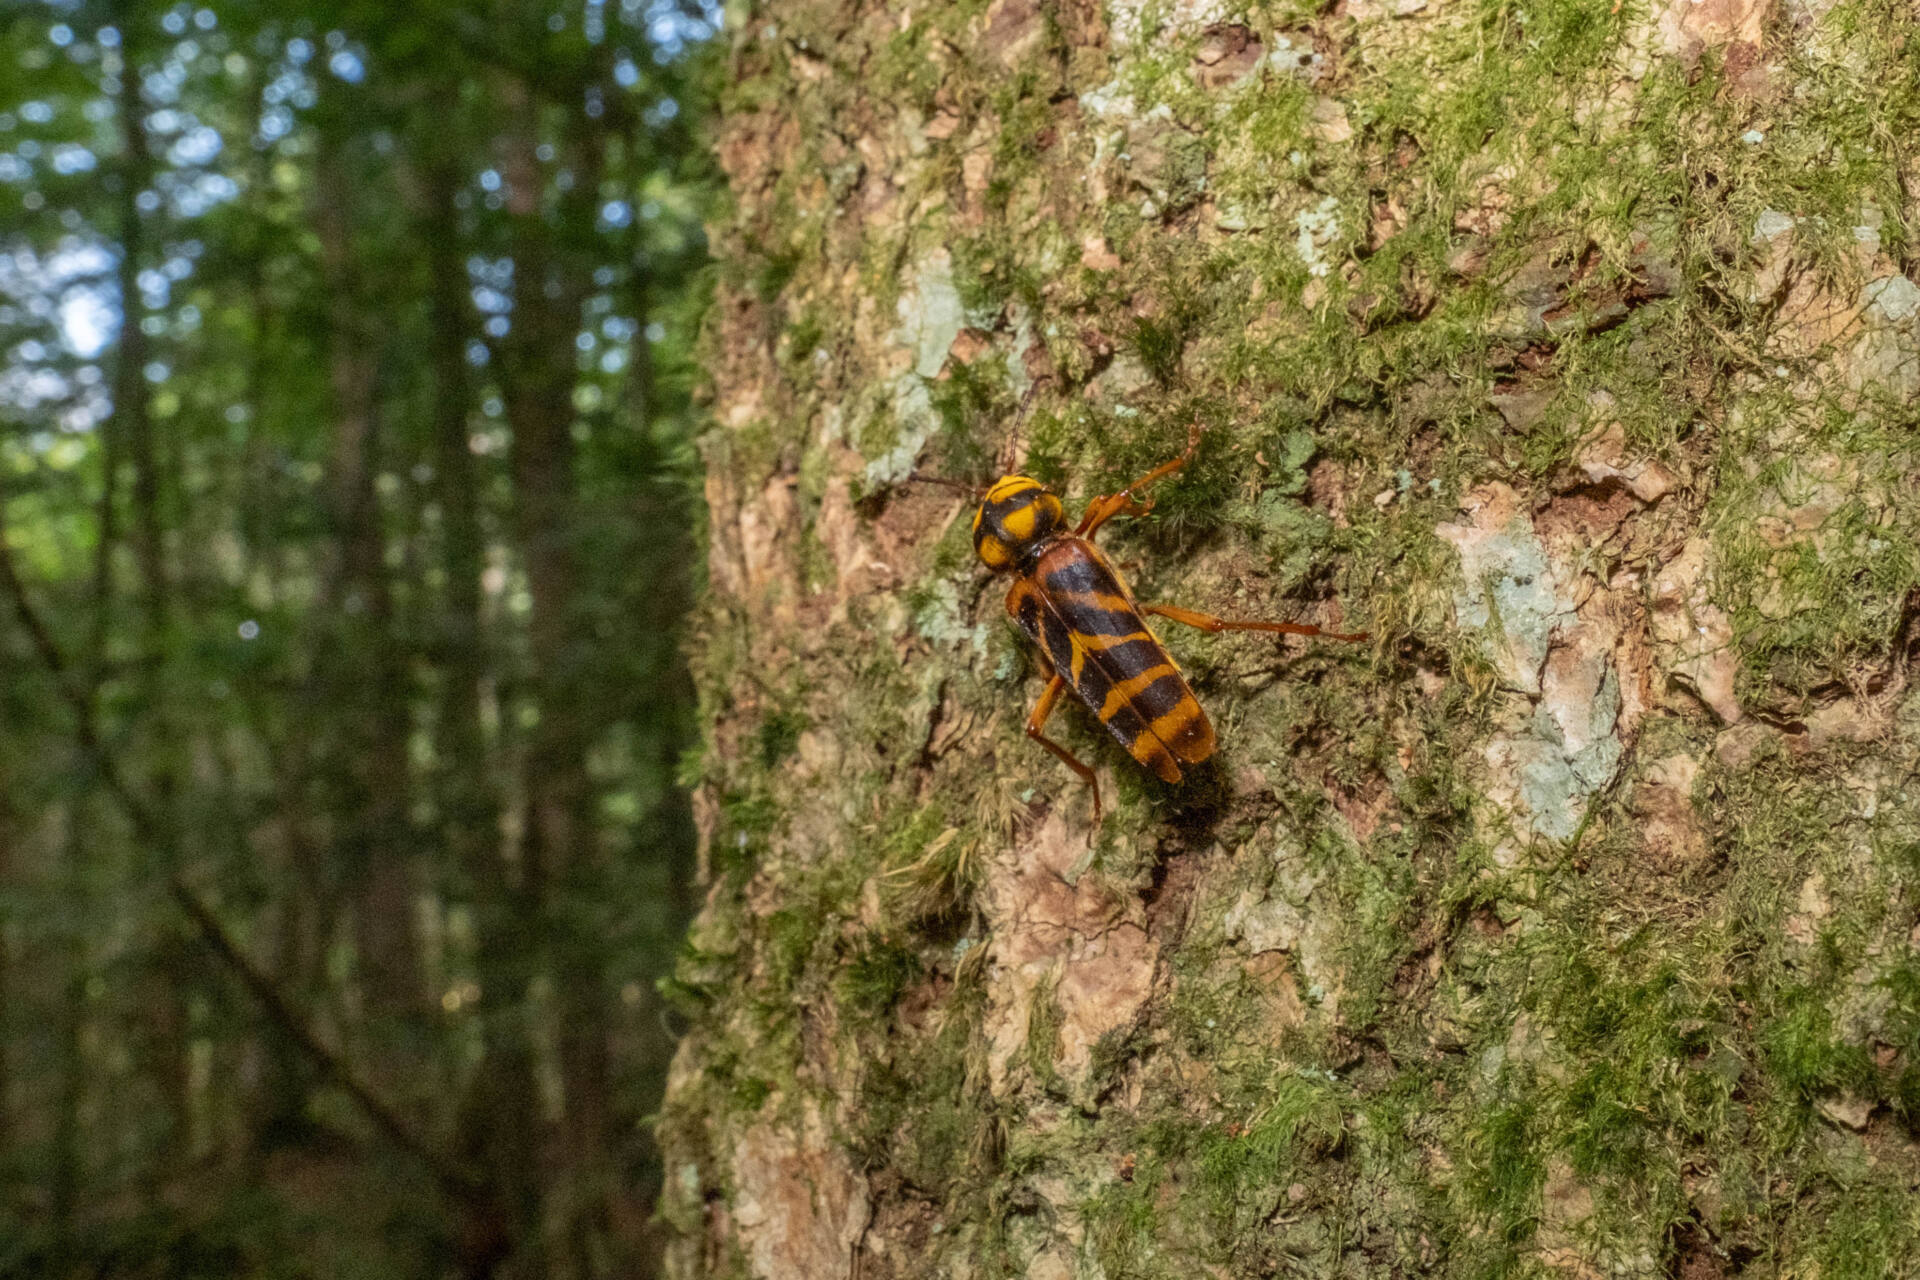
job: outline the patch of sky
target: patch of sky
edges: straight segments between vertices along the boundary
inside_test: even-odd
[[[79,144],[63,143],[54,148],[51,159],[51,166],[57,174],[66,175],[90,171],[96,167],[97,159],[89,149]]]
[[[218,131],[208,126],[197,124],[184,132],[169,151],[168,158],[170,163],[180,166],[203,166],[210,163],[219,155],[224,143]]]

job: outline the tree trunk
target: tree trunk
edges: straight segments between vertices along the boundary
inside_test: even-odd
[[[528,986],[538,962],[538,924],[525,883],[516,884],[502,843],[500,803],[482,711],[492,672],[481,594],[486,547],[476,470],[468,433],[470,394],[464,337],[469,331],[465,264],[461,258],[456,202],[460,175],[452,160],[435,160],[428,175],[424,240],[430,245],[434,462],[441,512],[445,603],[440,628],[442,687],[439,722],[445,828],[456,866],[471,884],[475,913],[483,1056],[467,1087],[458,1116],[460,1154],[486,1175],[502,1221],[478,1222],[462,1235],[464,1275],[487,1274],[489,1253],[512,1242],[521,1251],[506,1274],[527,1280],[547,1274],[542,1247],[541,1121]]]
[[[431,1087],[421,1068],[430,1026],[421,945],[417,935],[418,871],[408,837],[410,780],[406,661],[394,617],[376,478],[382,464],[378,394],[379,350],[367,325],[375,312],[359,271],[352,213],[353,172],[337,141],[323,138],[316,159],[315,221],[328,291],[328,359],[333,418],[329,482],[337,555],[324,588],[332,617],[318,663],[322,686],[330,691],[334,730],[323,766],[343,817],[336,835],[352,910],[359,991],[375,1048],[375,1074],[390,1097],[407,1098],[406,1080],[416,1094]]]
[[[14,1118],[15,1055],[10,1040],[17,1035],[18,1016],[16,1002],[15,947],[16,924],[11,911],[0,912],[0,1161],[13,1162],[18,1139]],[[0,798],[0,888],[11,890],[15,877],[16,816],[10,798]],[[11,773],[7,761],[0,761],[0,787],[5,784]]]
[[[834,6],[778,0],[743,15],[720,151],[734,190],[710,332],[709,588],[697,661],[708,739],[698,796],[708,897],[674,984],[692,1014],[663,1117],[673,1274],[683,1277],[1894,1274],[1920,1256],[1920,927],[1919,697],[1910,682],[1919,558],[1920,286],[1915,286],[1915,17],[1892,3],[1536,4],[1345,0],[1328,8],[1111,3]],[[1085,787],[1020,731],[1040,669],[969,546],[970,498],[906,479],[915,468],[974,485],[1023,469],[1080,506],[1181,453],[1192,423],[1203,430],[1193,463],[1157,488],[1158,508],[1101,536],[1142,600],[1372,633],[1362,644],[1156,627],[1218,729],[1219,754],[1172,788],[1145,773],[1070,699],[1047,731],[1096,768],[1108,813],[1096,827]]]
[[[515,529],[530,598],[525,645],[538,716],[525,742],[523,871],[529,908],[541,923],[553,993],[556,1050],[562,1095],[561,1125],[552,1147],[547,1197],[558,1206],[567,1264],[573,1274],[592,1274],[594,1255],[604,1247],[609,1187],[610,1075],[604,947],[590,923],[601,904],[606,867],[593,822],[595,792],[586,761],[598,729],[589,692],[594,647],[584,607],[573,394],[583,304],[591,271],[554,228],[587,225],[580,203],[596,198],[601,158],[573,120],[558,162],[569,175],[557,216],[540,207],[547,181],[529,117],[538,108],[522,84],[510,81],[501,92],[522,107],[522,121],[499,138],[508,210],[517,222],[513,327],[502,343],[501,386],[511,437]]]
[[[138,198],[151,186],[153,168],[144,121],[140,49],[131,43],[115,100],[121,154],[118,195],[120,253],[115,276],[122,320],[114,371],[112,420],[104,428],[114,443],[124,443],[132,469],[131,544],[139,574],[142,629],[138,694],[151,711],[143,727],[144,745],[153,763],[147,780],[153,813],[170,833],[177,832],[181,741],[169,689],[171,588],[163,529],[161,461],[149,399],[146,313],[138,280],[148,257],[146,222]],[[187,943],[179,928],[171,923],[158,928],[143,959],[131,996],[142,1011],[134,1049],[142,1072],[158,1093],[164,1116],[161,1143],[169,1156],[184,1160],[191,1150],[188,987],[185,983]],[[99,554],[104,560],[113,554],[115,477],[105,477]],[[156,882],[175,871],[165,851],[143,850],[141,871]],[[116,447],[102,450],[107,466],[117,466]],[[122,30],[136,30],[139,24],[122,11]]]

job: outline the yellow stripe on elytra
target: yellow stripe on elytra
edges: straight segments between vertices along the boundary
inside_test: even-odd
[[[1190,697],[1185,697],[1173,708],[1154,719],[1149,728],[1153,735],[1164,742],[1172,742],[1174,738],[1194,724],[1200,712],[1197,701]]]
[[[1171,754],[1160,740],[1150,733],[1141,733],[1126,744],[1129,754],[1143,763],[1152,763],[1156,758],[1163,757],[1170,758]]]
[[[1063,588],[1048,586],[1049,595],[1056,602],[1083,610],[1098,612],[1103,615],[1129,618],[1138,621],[1136,609],[1132,602],[1114,594],[1098,589]]]
[[[1178,673],[1172,663],[1161,663],[1140,673],[1117,685],[1109,692],[1097,716],[1103,723],[1108,721],[1137,695],[1165,676]]]
[[[1072,636],[1071,680],[1077,688],[1080,684],[1089,654],[1108,650],[1143,639],[1151,641],[1153,637],[1143,629],[1120,635],[1111,635],[1075,629]]]
[[[1152,640],[1152,636],[1144,630],[1138,630],[1122,635],[1112,635],[1081,631],[1074,632],[1074,640],[1076,648],[1087,651],[1101,651],[1114,648],[1143,639]]]
[[[1143,629],[1123,635],[1113,635],[1077,630],[1072,633],[1071,681],[1076,687],[1080,686],[1089,654],[1108,650],[1143,639],[1152,640],[1152,635]]]
[[[1177,783],[1182,776],[1174,757],[1159,740],[1149,733],[1142,733],[1126,745],[1128,750],[1136,760],[1152,769],[1155,774],[1168,783]]]

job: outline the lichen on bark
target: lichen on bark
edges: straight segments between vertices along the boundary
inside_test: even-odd
[[[1913,279],[1920,82],[1913,13],[1889,0],[1344,0],[1332,6],[1205,1],[922,4],[776,0],[739,8],[722,155],[733,189],[710,328],[709,587],[697,657],[708,739],[695,768],[708,898],[673,985],[691,1020],[662,1117],[676,1275],[981,1277],[1890,1274],[1920,1255],[1920,857],[1920,698],[1909,684],[1920,551],[1915,482],[1920,292]],[[1083,789],[1020,733],[1036,670],[971,557],[961,496],[903,480],[913,468],[976,480],[1017,464],[1080,502],[1178,453],[1192,421],[1206,428],[1198,457],[1111,546],[1143,597],[1371,631],[1367,646],[1165,633],[1222,733],[1219,759],[1176,790],[1145,777],[1074,709],[1055,722],[1098,771],[1112,811],[1093,837]]]

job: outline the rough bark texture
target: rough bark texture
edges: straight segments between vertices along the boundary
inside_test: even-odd
[[[1920,696],[1908,682],[1920,554],[1914,398],[1920,390],[1915,17],[1904,5],[1803,0],[1343,0],[1329,8],[1219,3],[780,3],[737,15],[734,88],[720,146],[737,202],[714,238],[725,268],[711,323],[710,588],[697,660],[709,735],[698,784],[709,896],[677,978],[692,1019],[663,1116],[674,1274],[684,1277],[1895,1274],[1920,1259],[1920,820]],[[1142,599],[1371,630],[1365,647],[1161,631],[1221,729],[1219,761],[1174,790],[1147,778],[1073,707],[1055,723],[1101,774],[1111,812],[1091,841],[1085,790],[1019,732],[1040,681],[967,547],[967,504],[950,490],[902,483],[912,467],[977,481],[1015,464],[1083,502],[1177,453],[1193,420],[1207,428],[1198,460],[1109,544]]]

